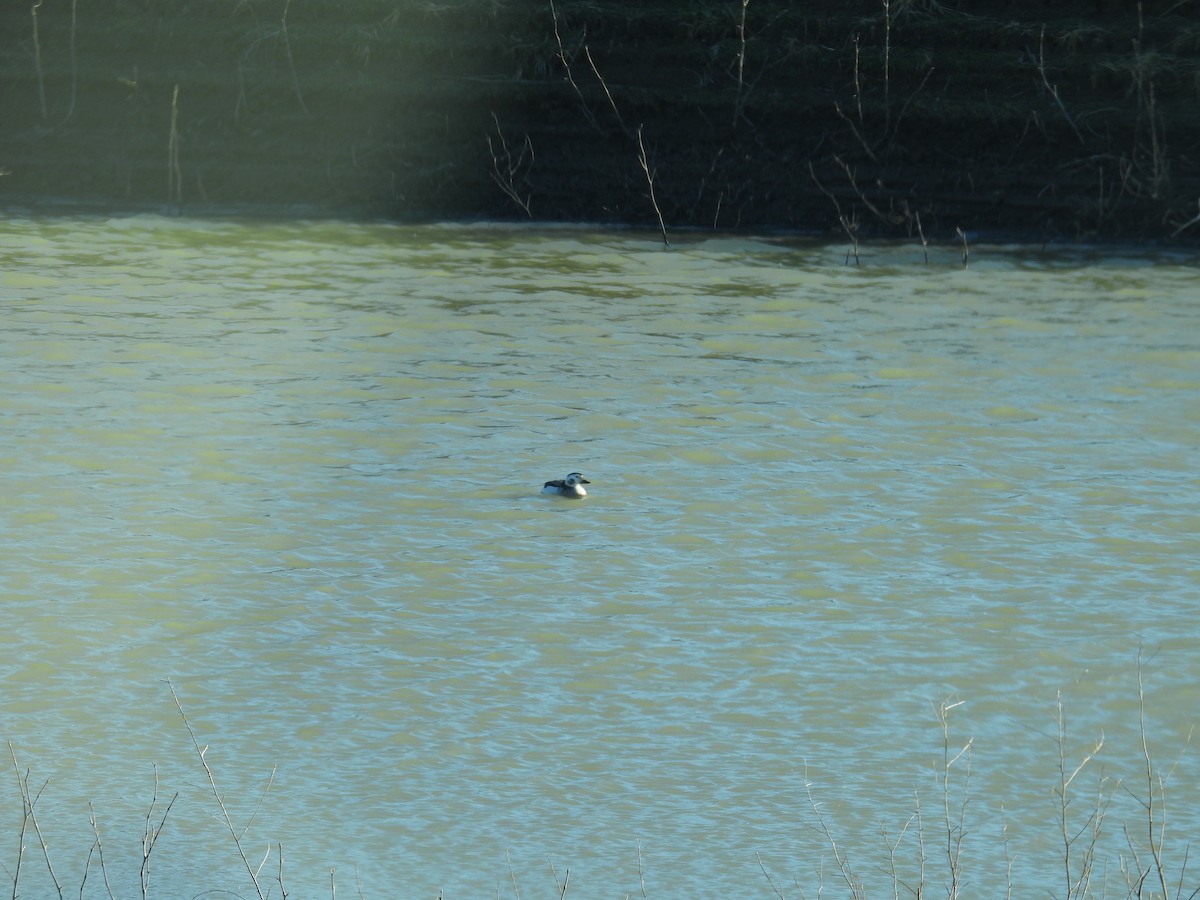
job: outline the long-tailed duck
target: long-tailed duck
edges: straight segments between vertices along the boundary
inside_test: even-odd
[[[572,472],[563,479],[547,481],[542,490],[543,494],[555,495],[573,499],[577,499],[585,497],[587,493],[582,485],[591,483],[578,472]]]

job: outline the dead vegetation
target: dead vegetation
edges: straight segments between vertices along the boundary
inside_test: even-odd
[[[161,17],[138,16],[136,4],[111,4],[103,10],[39,3],[0,12],[3,133],[0,137],[1,202],[32,202],[48,197],[117,206],[168,206],[185,212],[307,206],[334,212],[421,218],[480,216],[642,224],[659,228],[786,228],[953,242],[958,232],[1033,238],[1194,240],[1200,233],[1200,63],[1195,0],[1056,4],[1018,0],[993,13],[961,0],[863,0],[859,3],[768,4],[754,0],[551,0],[520,4],[495,0],[406,5],[360,0],[346,4],[271,2],[164,6]]]

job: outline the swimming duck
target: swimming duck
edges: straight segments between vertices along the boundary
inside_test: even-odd
[[[587,493],[582,485],[591,483],[578,472],[572,472],[563,479],[548,481],[543,486],[542,493],[576,499],[585,497]]]

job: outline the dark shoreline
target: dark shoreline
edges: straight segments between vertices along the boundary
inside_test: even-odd
[[[520,0],[464,0],[402,8],[377,0],[248,3],[231,0],[110,0],[81,6],[43,4],[34,18],[27,7],[0,12],[0,122],[0,209],[45,212],[82,210],[408,221],[551,221],[654,229],[774,232],[865,241],[887,238],[955,242],[960,228],[971,241],[1196,245],[1200,233],[1200,26],[1178,3],[1099,0],[1052,5],[1025,0],[997,3],[978,15],[967,2],[880,0],[773,5],[760,0]]]

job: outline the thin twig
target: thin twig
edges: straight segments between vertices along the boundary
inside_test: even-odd
[[[923,824],[923,818],[919,792],[914,794],[915,810],[917,825],[918,847],[918,875],[916,897],[925,897],[925,880],[924,876],[927,857],[925,847],[925,840]]]
[[[49,873],[60,898],[62,897],[62,888],[53,867],[49,854],[49,848],[40,830],[35,811],[36,804],[49,783],[48,778],[34,794],[29,791],[29,770],[22,776],[13,746],[9,742],[10,755],[17,774],[23,802],[20,849],[23,854],[24,847],[24,836],[26,832],[26,821],[31,822],[42,850]],[[17,882],[19,874],[21,857],[19,852],[17,870],[14,879],[13,898],[17,897]]]
[[[154,771],[152,799],[146,813],[146,823],[142,843],[143,857],[140,872],[140,878],[143,900],[149,896],[149,859],[159,836],[164,826],[168,814],[178,796],[178,792],[174,795],[164,811],[157,827],[154,827],[151,819],[157,800],[158,778],[156,765]]]
[[[73,114],[76,105],[78,74],[76,44],[77,20],[77,6],[78,0],[72,0],[71,9],[71,17],[69,35],[69,43],[71,74],[71,82],[70,97],[67,111],[59,125],[65,123]]]
[[[599,71],[590,53],[590,48],[585,44],[583,47],[585,57],[594,75],[600,84],[623,132],[628,135],[630,132],[621,115],[613,97],[605,80]]]
[[[1067,122],[1070,126],[1081,144],[1086,144],[1085,139],[1068,111],[1060,96],[1056,85],[1052,85],[1049,81],[1046,73],[1044,55],[1044,48],[1045,26],[1043,25],[1040,32],[1039,39],[1038,57],[1036,62],[1037,70],[1043,85],[1047,91],[1055,101]]]
[[[860,144],[863,150],[870,159],[878,165],[880,162],[870,144],[865,137],[859,126],[843,111],[839,103],[835,101],[834,106],[835,111],[847,124]]]
[[[1138,696],[1139,701],[1138,718],[1140,742],[1145,766],[1145,773],[1147,788],[1147,795],[1144,803],[1149,847],[1163,898],[1169,897],[1166,885],[1162,852],[1166,829],[1165,822],[1156,822],[1155,791],[1155,782],[1158,781],[1158,791],[1162,797],[1163,779],[1156,772],[1149,749],[1145,721],[1145,707],[1143,667],[1140,649],[1137,662]],[[1164,796],[1161,804],[1166,804]]]
[[[1198,214],[1177,227],[1171,234],[1171,238],[1178,236],[1181,232],[1195,224],[1200,223],[1200,212]],[[1197,201],[1197,206],[1200,207],[1200,197]]]
[[[217,802],[228,830],[232,837],[239,855],[253,883],[256,892],[260,900],[266,900],[259,882],[257,872],[251,865],[244,851],[240,837],[232,822],[220,792],[216,784],[214,774],[204,758],[208,748],[201,748],[169,676],[166,681],[185,725],[209,782],[211,790]],[[268,856],[271,851],[268,846]]]
[[[98,856],[102,877],[110,900],[115,900],[108,878],[101,838],[94,809],[89,800],[89,819],[95,838],[93,847]],[[89,851],[88,862],[86,866],[80,892],[82,897],[83,891],[83,886],[86,881],[88,866],[90,866],[91,852]]]
[[[243,828],[240,836],[244,837],[249,828],[255,819],[262,806],[267,794],[272,786],[277,769],[277,765],[273,765],[267,782],[252,813]]]
[[[820,191],[832,201],[836,210],[839,222],[851,241],[851,247],[847,253],[846,262],[847,266],[852,252],[856,266],[860,265],[857,233],[859,224],[856,215],[848,217],[843,213],[839,202],[834,194],[827,190],[817,177],[810,159],[809,164],[810,176]]]
[[[884,58],[884,99],[885,133],[890,129],[890,58],[892,19],[890,0],[882,0],[885,23]]]
[[[42,4],[43,0],[37,0],[31,5],[32,37],[34,48],[34,58],[42,122],[47,120],[48,116],[41,58],[41,53],[38,24],[38,10]]]
[[[843,170],[850,184],[857,194],[861,202],[878,218],[882,221],[890,223],[893,219],[884,213],[867,197],[865,193],[858,185],[854,172],[849,165],[838,156],[834,155],[833,159]]]
[[[946,839],[944,851],[947,859],[950,882],[947,888],[948,897],[953,900],[959,896],[961,881],[960,861],[965,830],[965,813],[969,802],[970,762],[970,752],[974,738],[968,740],[951,758],[948,719],[949,712],[962,705],[965,701],[947,702],[942,703],[938,709],[938,715],[943,732],[943,757],[940,778],[942,788],[943,810]],[[956,817],[951,811],[950,770],[959,760],[965,758],[967,767]]]
[[[924,259],[924,263],[927,265],[929,261],[928,248],[928,240],[924,234],[919,214],[919,212],[914,214],[917,228],[922,247]]]
[[[1002,827],[1002,842],[1006,864],[1006,881],[1007,887],[1005,896],[1005,900],[1011,900],[1013,892],[1013,868],[1015,859],[1014,855],[1010,853],[1009,843],[1008,824],[1004,817],[1004,809],[1001,805]]]
[[[284,849],[281,842],[278,846],[278,867],[277,880],[279,884],[282,898],[286,900],[288,893],[285,888],[283,879],[284,873]]]
[[[742,115],[744,100],[744,72],[746,53],[746,20],[747,10],[750,0],[741,0],[741,13],[737,28],[739,47],[737,55],[736,77],[737,87],[732,124],[735,128]]]
[[[865,900],[866,896],[865,888],[854,872],[849,860],[848,854],[839,847],[828,826],[812,793],[812,784],[808,779],[806,770],[804,786],[809,803],[818,823],[818,830],[823,835],[831,850],[839,871],[849,890],[852,900]]]
[[[303,96],[293,58],[287,26],[287,16],[290,5],[290,0],[285,0],[283,12],[281,18],[281,32],[283,39],[286,56],[292,78],[293,86],[300,107],[306,116],[311,115]]]
[[[900,892],[900,887],[903,882],[899,875],[896,863],[896,852],[909,828],[916,819],[915,814],[907,819],[893,842],[882,820],[879,824],[880,833],[888,850],[888,870],[893,884],[893,900],[899,900]]]
[[[1089,887],[1094,867],[1096,851],[1108,805],[1103,793],[1103,782],[1095,806],[1080,827],[1073,830],[1068,818],[1069,796],[1070,789],[1075,780],[1096,756],[1104,745],[1104,737],[1100,739],[1068,775],[1065,752],[1066,738],[1065,714],[1060,693],[1058,699],[1058,748],[1059,784],[1057,790],[1059,801],[1059,828],[1063,845],[1063,863],[1066,882],[1066,900],[1090,896]],[[1088,836],[1080,856],[1076,856],[1076,846],[1085,832]]]
[[[782,892],[776,885],[761,859],[761,854],[756,850],[755,856],[761,871],[762,871],[776,897],[780,900],[786,900],[785,896]]]
[[[654,177],[655,173],[650,167],[642,136],[643,125],[639,125],[636,133],[638,145],[638,159],[646,179],[651,203],[657,217],[664,246],[669,248],[670,244],[662,214],[655,195],[654,186]]]
[[[168,207],[173,203],[182,206],[182,179],[180,163],[180,142],[178,128],[178,108],[179,85],[175,83],[172,98],[169,135],[168,140]]]
[[[506,848],[506,860],[511,882],[512,882],[516,898],[516,900],[520,900],[520,892],[512,865],[509,851]]]
[[[15,752],[10,741],[9,748],[22,797],[22,814],[21,823],[18,835],[18,854],[12,875],[13,887],[12,898],[16,900],[18,893],[18,888],[25,848],[25,838],[27,830],[28,817],[27,786],[27,775],[22,780],[21,772],[15,756]]]
[[[589,108],[587,101],[573,75],[569,58],[566,52],[559,26],[559,16],[553,0],[548,0],[552,16],[553,31],[559,51],[558,55],[564,69],[567,80],[579,99],[583,113],[588,122],[601,134],[606,134],[605,130],[601,127]]]
[[[532,194],[522,197],[518,188],[518,180],[521,187],[525,186],[528,176],[527,169],[533,165],[534,154],[530,136],[526,135],[519,152],[515,154],[510,149],[504,136],[497,116],[493,110],[492,116],[500,149],[498,153],[490,135],[485,135],[493,165],[491,176],[493,180],[505,195],[532,219],[530,204]]]
[[[47,779],[29,804],[29,814],[34,827],[35,833],[40,844],[47,867],[56,890],[60,898],[62,897],[62,888],[51,862],[48,845],[41,831],[34,809],[35,804],[49,783]]]

